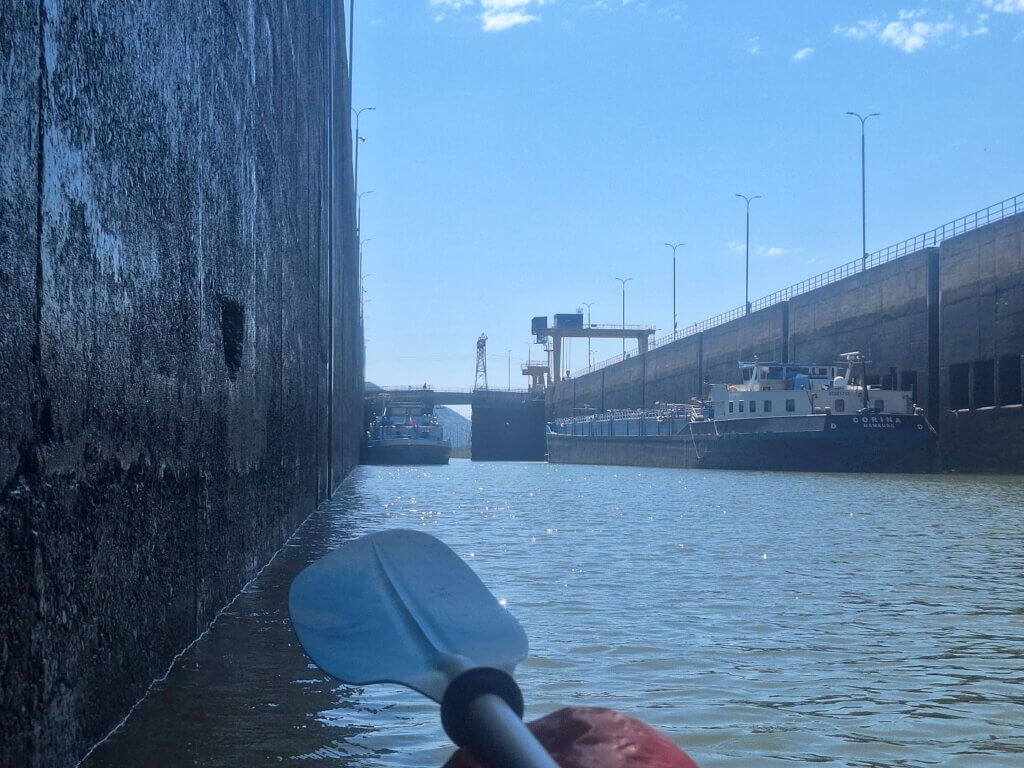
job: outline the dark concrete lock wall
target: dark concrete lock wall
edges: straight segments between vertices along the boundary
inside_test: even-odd
[[[178,651],[187,644],[358,460],[363,358],[354,227],[343,3],[219,2],[208,0],[86,3],[13,1],[0,10],[0,321],[0,734],[0,765],[68,766],[112,727]]]

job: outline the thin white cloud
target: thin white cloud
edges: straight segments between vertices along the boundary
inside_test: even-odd
[[[790,254],[793,250],[778,246],[770,246],[760,245],[753,249],[755,254],[762,257],[776,257]],[[742,255],[746,252],[746,243],[742,241],[731,240],[726,243],[726,247],[734,253]]]
[[[985,5],[993,11],[997,13],[1011,14],[1018,13],[1024,13],[1024,0],[985,0]]]
[[[903,9],[899,10],[897,16],[901,20],[910,20],[923,17],[927,14],[927,10],[922,8],[917,9],[907,10]]]
[[[752,56],[756,56],[760,55],[761,51],[759,43],[759,37],[752,37],[747,41],[747,45],[746,49],[747,53]]]
[[[474,4],[474,0],[429,0],[430,7],[437,10],[433,19],[437,22],[441,22],[451,13],[457,13],[465,7],[470,6]]]
[[[930,42],[939,41],[955,28],[951,22],[940,22],[932,23],[921,21],[915,21],[909,22],[903,19],[886,24],[879,37],[880,41],[891,45],[907,53],[913,53],[924,47]]]
[[[539,20],[540,17],[526,12],[523,10],[514,10],[512,11],[485,11],[481,16],[483,23],[483,30],[488,32],[495,31],[503,31],[518,26]]]
[[[792,60],[796,61],[800,61],[805,59],[809,57],[815,53],[815,49],[811,47],[806,47],[797,51],[791,56]]]
[[[546,4],[552,0],[479,0],[481,27],[483,31],[490,32],[502,31],[541,19],[532,9]],[[436,9],[435,21],[443,21],[448,15],[458,13],[469,7],[477,5],[476,0],[429,0],[430,7]]]
[[[929,11],[925,8],[899,10],[894,20],[886,20],[885,15],[881,18],[862,20],[850,25],[835,25],[833,32],[842,37],[855,40],[874,40],[909,54],[917,52],[930,45],[941,43],[951,37],[963,38],[988,34],[989,29],[985,26],[986,14],[978,15],[973,25],[957,20],[951,15],[942,20],[933,21],[927,18]],[[1024,4],[1024,0],[992,0],[992,2],[1011,2]]]
[[[848,38],[858,40],[864,40],[875,36],[880,26],[877,21],[866,20],[862,20],[851,26],[834,25],[833,33]]]

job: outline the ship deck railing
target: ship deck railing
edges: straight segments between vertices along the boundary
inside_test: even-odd
[[[600,413],[557,419],[556,423],[560,424],[577,423],[587,423],[601,421],[618,421],[644,419],[671,418],[681,418],[692,419],[703,416],[703,406],[695,404],[671,404],[663,408],[638,410],[622,409],[611,409]]]

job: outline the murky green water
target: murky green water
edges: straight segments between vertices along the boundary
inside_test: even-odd
[[[688,750],[702,767],[825,764],[849,766],[1024,766],[1024,478],[943,476],[888,477],[724,472],[455,461],[447,468],[361,467],[332,504],[312,516],[287,547],[133,714],[124,728],[93,753],[85,766],[257,766],[262,765],[437,766],[451,753],[432,702],[397,687],[351,688],[329,680],[308,663],[289,627],[286,602],[289,581],[303,566],[355,535],[391,527],[423,527],[461,554],[525,626],[532,655],[518,670],[530,718],[570,704],[614,707],[652,723]]]

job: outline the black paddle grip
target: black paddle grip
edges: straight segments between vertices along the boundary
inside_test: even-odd
[[[470,742],[471,737],[467,724],[469,720],[467,710],[471,703],[481,696],[487,694],[496,695],[505,701],[518,718],[522,718],[524,711],[524,701],[520,688],[509,674],[497,668],[485,667],[476,667],[461,673],[447,687],[441,703],[441,717],[443,728],[453,743],[460,747]]]

